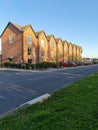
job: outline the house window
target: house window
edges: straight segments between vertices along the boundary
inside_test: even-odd
[[[31,64],[32,64],[32,59],[28,59],[28,63]]]
[[[45,51],[43,49],[41,52],[41,56],[45,56]]]
[[[51,47],[54,48],[54,43],[51,43]]]
[[[27,36],[28,44],[32,44],[32,37],[33,36],[29,35]]]
[[[55,57],[54,56],[53,50],[51,53],[51,58]]]
[[[44,47],[44,41],[45,40],[41,39],[41,46]]]
[[[61,46],[59,44],[58,47],[59,51],[61,48]]]
[[[66,45],[65,47],[65,52],[66,50]]]
[[[32,48],[30,47],[28,47],[28,55],[31,55],[32,53]]]
[[[10,34],[9,37],[9,44],[12,44],[12,34]]]

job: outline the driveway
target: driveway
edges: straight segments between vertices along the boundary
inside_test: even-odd
[[[10,111],[15,108],[28,101],[42,95],[46,93],[51,93],[61,88],[65,87],[69,84],[76,81],[81,79],[93,73],[98,72],[98,65],[92,65],[88,66],[84,66],[68,68],[54,69],[47,70],[41,71],[18,71],[4,70],[0,70],[0,115],[5,114],[5,113]]]

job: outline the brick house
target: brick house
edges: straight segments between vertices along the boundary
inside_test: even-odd
[[[67,41],[64,40],[63,43],[63,53],[64,61],[68,61],[69,50]]]
[[[39,62],[39,63],[43,61],[48,62],[58,62],[67,61],[69,60],[74,61],[75,59],[78,61],[80,61],[82,57],[82,48],[79,46],[75,45],[70,42],[64,40],[63,42],[61,38],[55,38],[54,35],[48,35],[47,37],[44,31],[35,32],[32,27],[31,25],[21,26],[11,22],[9,22],[0,36],[2,44],[2,63],[6,62],[11,61],[14,63],[19,63],[21,62],[34,64]]]
[[[37,56],[38,51],[38,47],[37,40],[35,33],[32,27],[31,26],[31,25],[22,26],[9,22],[1,35],[2,45],[2,62],[6,62],[11,60],[12,61],[15,63],[24,62],[33,63],[37,61],[39,60],[37,58],[36,61],[34,61],[34,52]]]
[[[73,55],[73,46],[71,42],[68,42],[69,53],[68,58],[69,61],[72,61]]]
[[[77,60],[77,47],[74,43],[73,45],[73,61],[76,62]]]
[[[49,56],[49,61],[52,62],[56,63],[56,41],[54,35],[49,35],[47,36],[48,42],[49,53],[48,56],[49,54],[48,58]]]
[[[57,57],[56,55],[57,59],[57,62],[61,62],[64,61],[63,54],[63,43],[61,39],[62,38],[58,38],[56,39],[57,49]]]
[[[38,51],[39,53],[38,54],[39,62],[44,62],[42,61],[48,62],[49,62],[48,52],[49,54],[48,46],[48,42],[47,37],[44,31],[38,31],[40,32],[36,32],[37,41],[38,47]]]

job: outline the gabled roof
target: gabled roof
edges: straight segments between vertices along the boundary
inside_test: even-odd
[[[67,40],[65,40],[61,42],[63,42],[63,45],[66,43],[68,47],[68,43]]]
[[[34,30],[30,24],[29,24],[21,27],[24,33],[24,31],[25,31],[30,27],[35,35],[36,38],[36,34]]]
[[[75,49],[77,49],[77,45],[75,44],[73,44],[73,49],[75,46]]]
[[[35,34],[35,33],[31,25],[29,25],[21,26],[15,23],[9,22],[5,28],[1,35],[2,36],[6,29],[9,25],[10,24],[12,24],[15,28],[21,32],[24,32],[25,31],[30,27],[34,33]],[[37,35],[35,35],[35,36],[36,36]]]
[[[67,44],[67,40],[64,40],[63,43],[65,43],[66,42]]]
[[[9,22],[11,24],[15,26],[19,31],[23,31],[22,28],[23,27],[15,23]]]
[[[53,34],[49,35],[47,35],[48,42],[51,38],[52,37],[53,37],[56,43],[56,40]]]
[[[69,47],[71,45],[72,46],[74,45],[70,42],[67,42]]]
[[[43,32],[45,36],[47,40],[48,40],[46,35],[44,31],[43,30],[41,31],[35,32],[37,39]]]
[[[24,32],[21,30],[21,26],[18,25],[10,22],[8,22],[7,26],[5,28],[2,33],[0,37],[1,37],[9,25],[11,24],[17,29],[21,32]]]
[[[36,35],[35,32],[30,24],[23,26],[17,25],[19,24],[12,23],[15,27],[21,31],[25,32],[23,31],[25,31],[30,27],[34,33],[36,37]]]
[[[62,39],[60,38],[56,38],[56,43],[60,40],[62,43]]]

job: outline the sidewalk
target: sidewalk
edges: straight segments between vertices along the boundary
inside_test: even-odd
[[[23,72],[36,72],[40,73],[45,72],[55,71],[62,70],[66,70],[75,68],[80,67],[78,68],[84,67],[86,66],[78,66],[76,67],[69,67],[55,68],[41,69],[43,70],[39,69],[41,70],[34,69],[36,70],[25,69],[21,69],[13,68],[0,68],[0,71],[10,71]]]
[[[27,69],[23,69],[11,68],[0,68],[0,71],[10,71],[23,72],[41,72],[39,73],[44,72],[46,72],[60,70],[65,68],[51,68],[39,70],[33,70]]]

